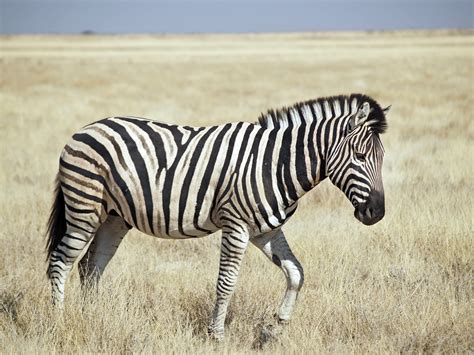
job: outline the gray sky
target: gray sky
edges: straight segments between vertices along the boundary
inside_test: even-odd
[[[473,28],[473,0],[341,0],[285,1],[258,0],[248,1],[228,0],[183,0],[173,1],[153,0],[122,1],[100,0],[0,0],[0,33],[79,33],[88,30],[98,33],[183,33],[206,32],[272,32],[297,31],[362,30],[440,28]]]

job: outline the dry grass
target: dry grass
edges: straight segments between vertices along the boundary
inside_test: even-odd
[[[372,227],[365,227],[353,219],[348,201],[327,181],[304,199],[298,212],[285,228],[290,243],[306,270],[306,280],[292,321],[277,340],[262,351],[293,353],[330,352],[464,352],[474,350],[473,278],[474,256],[473,229],[473,112],[474,102],[473,33],[403,33],[292,35],[88,37],[1,37],[0,172],[0,353],[84,352],[249,353],[260,326],[271,319],[284,290],[284,276],[253,247],[249,249],[229,312],[226,341],[218,346],[206,339],[205,332],[213,302],[219,250],[219,236],[193,241],[164,241],[132,232],[125,240],[105,274],[98,294],[81,295],[76,273],[69,281],[64,319],[56,319],[49,301],[49,285],[45,277],[44,227],[52,197],[52,185],[61,148],[73,131],[94,120],[111,115],[135,115],[194,125],[206,125],[235,120],[254,120],[262,110],[317,96],[356,92],[368,93],[384,105],[394,104],[389,119],[390,129],[383,139],[387,153],[384,170],[387,204],[386,219]]]

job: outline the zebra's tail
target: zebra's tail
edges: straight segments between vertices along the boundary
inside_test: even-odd
[[[60,242],[66,232],[65,205],[64,197],[59,179],[59,177],[56,178],[55,195],[55,199],[51,211],[47,225],[47,232],[46,236],[47,240],[46,248],[47,252],[47,260],[49,261],[53,252],[56,248]],[[49,266],[48,264],[47,274],[49,277]]]

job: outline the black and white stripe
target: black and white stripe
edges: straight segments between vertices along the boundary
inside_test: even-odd
[[[133,227],[145,233],[159,237],[176,239],[201,237],[219,230],[223,231],[220,266],[217,287],[217,300],[210,331],[217,338],[222,338],[224,320],[229,299],[233,292],[242,258],[249,241],[258,247],[285,272],[288,279],[288,288],[280,309],[279,320],[288,320],[297,294],[303,282],[303,270],[288,245],[280,228],[296,210],[298,199],[327,177],[344,192],[357,209],[370,205],[370,194],[383,192],[380,170],[384,151],[379,136],[386,128],[385,113],[372,98],[355,94],[308,101],[262,115],[257,123],[238,122],[208,127],[193,127],[172,125],[135,117],[112,117],[88,125],[74,135],[61,154],[56,199],[49,222],[49,274],[53,287],[53,299],[60,305],[63,301],[65,280],[75,260],[90,242],[87,253],[80,262],[80,272],[84,281],[101,274],[129,228]],[[355,216],[365,223],[369,212],[362,210],[363,217]]]

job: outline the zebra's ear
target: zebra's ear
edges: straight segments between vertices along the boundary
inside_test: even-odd
[[[362,125],[367,119],[371,111],[371,110],[370,106],[368,102],[364,102],[359,108],[357,112],[355,114],[351,116],[348,122],[348,132],[349,132],[353,131],[356,127]]]
[[[388,106],[382,109],[384,114],[384,115],[388,115],[387,114],[390,110],[391,109],[391,105]]]
[[[370,111],[370,106],[368,102],[364,102],[359,108],[355,116],[355,125],[357,126],[365,122],[369,115]]]

